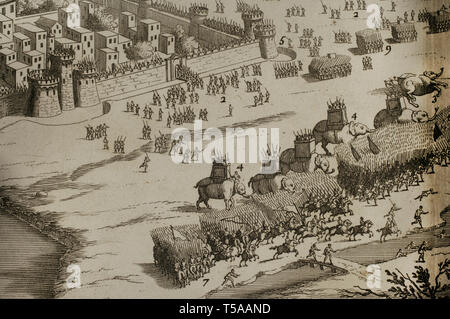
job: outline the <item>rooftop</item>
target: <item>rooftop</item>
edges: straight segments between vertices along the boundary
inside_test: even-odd
[[[0,50],[0,54],[7,55],[15,53],[15,51],[8,48],[3,48],[1,49]]]
[[[30,38],[22,33],[20,32],[15,32],[13,35],[13,37],[17,38],[21,40],[29,40]]]
[[[54,26],[55,24],[59,24],[60,23],[56,20],[51,19],[46,17],[41,16],[35,23],[37,25],[44,26],[42,27],[50,28]]]
[[[100,31],[96,32],[97,34],[102,36],[105,37],[117,36],[118,34],[114,32],[109,30],[104,30],[106,31]]]
[[[73,43],[77,43],[77,42],[71,39],[63,37],[59,38],[57,38],[56,37],[55,42],[63,44],[68,44],[68,43],[72,44]]]
[[[0,34],[0,44],[11,43],[12,41],[11,39],[3,34]]]
[[[126,11],[121,12],[121,15],[130,16],[134,16],[134,14],[130,12]]]
[[[3,5],[11,3],[16,2],[16,0],[0,0],[0,5]]]
[[[132,41],[128,38],[119,34],[119,38],[118,42],[120,43],[128,42]]]
[[[68,28],[70,27],[66,28],[75,32],[83,34],[84,33],[91,33],[94,32],[90,30],[82,27]]]
[[[152,19],[144,19],[139,21],[141,22],[139,23],[148,24],[152,24],[161,23],[157,21]]]
[[[116,53],[118,52],[110,48],[101,48],[103,49],[99,49],[99,50],[104,52],[107,53]]]
[[[13,69],[18,70],[26,68],[28,68],[28,65],[24,63],[16,61],[14,62],[13,62],[9,64],[8,63],[8,67],[12,68]]]
[[[39,56],[45,54],[41,52],[36,50],[31,50],[23,53],[30,56]]]
[[[18,27],[27,30],[27,31],[36,33],[37,32],[44,32],[46,31],[42,29],[37,26],[30,23],[23,23],[25,24],[20,24],[15,27]]]
[[[0,21],[2,22],[6,21],[10,21],[13,20],[4,15],[0,14]],[[1,0],[0,3],[1,5]]]

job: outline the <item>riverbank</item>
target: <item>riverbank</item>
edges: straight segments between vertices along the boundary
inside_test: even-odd
[[[1,253],[0,264],[0,299],[22,298],[55,298],[55,293],[54,289],[58,278],[58,273],[60,265],[60,261],[66,250],[64,246],[42,234],[34,228],[20,220],[8,214],[2,209],[0,209],[0,249]]]
[[[0,282],[0,298],[57,298],[60,293],[66,290],[64,286],[67,275],[66,269],[72,262],[78,251],[83,245],[82,232],[72,229],[66,229],[57,225],[55,217],[51,213],[45,214],[40,214],[27,207],[12,200],[7,196],[2,196],[4,189],[0,189],[0,229],[0,249],[2,256],[0,263],[0,274],[3,278]]]

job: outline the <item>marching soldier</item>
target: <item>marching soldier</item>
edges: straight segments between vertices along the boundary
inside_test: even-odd
[[[146,154],[146,155],[143,162],[139,167],[140,168],[144,168],[144,173],[147,173],[148,164],[150,161],[148,154]]]
[[[162,121],[162,118],[163,112],[161,108],[159,108],[158,117],[158,121]]]
[[[102,148],[105,150],[109,150],[109,143],[107,137],[105,136],[103,140],[104,147]]]
[[[233,107],[230,103],[228,109],[229,113],[229,117],[233,117],[232,116]]]

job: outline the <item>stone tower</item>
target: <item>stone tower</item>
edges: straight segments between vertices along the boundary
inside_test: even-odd
[[[97,73],[96,68],[92,65],[84,66],[74,71],[74,77],[75,85],[74,83],[75,105],[77,107],[89,107],[99,105],[100,101],[99,96],[97,91],[96,82]]]
[[[201,25],[203,25],[204,21],[208,15],[209,9],[208,11],[208,7],[204,4],[192,4],[189,8],[190,25],[189,30],[189,35],[194,36],[197,40],[199,37],[199,30]]]
[[[59,96],[58,91],[59,79],[46,70],[33,70],[28,75],[28,81],[29,85],[28,90],[28,110],[27,115],[35,117],[52,117],[60,114],[61,110],[59,102]]]
[[[73,61],[75,56],[75,52],[71,49],[66,49],[62,48],[53,51],[50,56],[52,73],[59,78],[59,99],[62,111],[66,111],[71,110],[75,108],[74,98],[73,77]]]
[[[272,59],[278,56],[278,53],[275,41],[276,29],[274,24],[267,20],[254,26],[254,33],[257,39],[259,39],[259,43],[260,47],[261,55],[264,59]]]
[[[247,10],[245,10],[242,14],[242,18],[244,22],[244,33],[245,38],[251,39],[255,39],[254,28],[255,26],[263,21],[264,15],[263,11],[258,8],[256,6],[252,8]]]

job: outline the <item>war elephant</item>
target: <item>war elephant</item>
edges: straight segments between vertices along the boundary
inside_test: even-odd
[[[295,158],[295,148],[290,148],[285,150],[281,153],[280,160],[280,169],[282,174],[286,174],[291,170],[298,173],[307,172],[313,172],[319,169],[327,174],[331,174],[335,172],[335,168],[330,170],[330,164],[328,160],[325,156],[315,153],[315,152],[311,154],[311,158],[306,160],[307,159],[302,159],[302,160]]]
[[[444,82],[436,80],[438,78],[443,74],[444,68],[442,67],[438,73],[431,71],[426,71],[419,75],[408,73],[401,75],[400,77],[394,78],[398,83],[401,89],[409,103],[415,107],[420,107],[416,102],[416,96],[421,96],[429,94],[436,92],[436,93],[433,97],[433,103],[437,102],[437,98],[441,95],[441,87],[447,88],[448,84]]]
[[[326,146],[329,144],[336,144],[347,143],[351,141],[357,137],[363,135],[370,133],[374,131],[370,129],[364,124],[352,121],[344,126],[341,130],[329,129],[327,120],[323,120],[316,124],[313,130],[313,134],[315,139],[315,144],[321,143],[322,147],[328,156],[332,155],[329,151]]]
[[[203,202],[207,208],[211,208],[208,203],[209,199],[223,199],[227,210],[234,206],[234,200],[233,196],[237,194],[246,198],[250,197],[246,193],[246,189],[244,184],[233,179],[227,179],[221,183],[214,183],[213,179],[208,177],[199,181],[194,187],[198,190],[199,198],[196,203],[196,208],[199,209],[200,207],[200,203]]]
[[[426,111],[420,110],[412,110],[407,108],[403,109],[400,115],[393,114],[386,109],[384,109],[377,113],[374,119],[374,126],[376,129],[387,125],[393,123],[409,123],[407,122],[422,123],[428,122],[434,120],[436,116],[439,109],[440,108],[436,107],[434,115],[430,117]]]
[[[271,192],[275,192],[279,190],[285,190],[291,193],[295,193],[295,186],[293,180],[287,177],[280,173],[276,173],[278,174],[273,174],[269,175],[265,174],[258,174],[252,177],[247,185],[252,187],[253,193],[255,193],[263,195]]]

